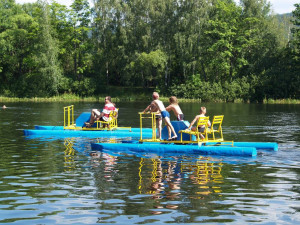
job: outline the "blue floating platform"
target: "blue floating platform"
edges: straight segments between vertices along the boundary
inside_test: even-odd
[[[242,147],[221,145],[217,145],[203,146],[205,145],[198,146],[198,144],[185,144],[187,145],[170,143],[170,144],[149,142],[145,143],[133,142],[124,142],[122,143],[95,143],[91,144],[92,150],[109,150],[121,152],[137,152],[139,153],[143,152],[160,153],[158,154],[167,153],[175,153],[194,154],[209,155],[232,156],[248,156],[253,157],[257,155],[257,149],[254,147]]]
[[[48,127],[49,129],[27,129],[23,131],[25,136],[35,135],[36,136],[57,136],[61,138],[68,137],[87,137],[91,138],[108,137],[130,137],[139,138],[140,136],[140,130],[139,128],[133,129],[136,131],[122,130],[90,130],[92,131],[86,130],[64,130],[63,128],[57,127],[55,127],[60,129],[51,129]],[[151,138],[152,136],[152,129],[150,133],[148,130],[143,131],[143,137],[147,138]]]
[[[34,128],[34,130],[64,130],[64,127],[62,126],[47,126],[35,125]],[[118,132],[122,131],[127,132],[140,132],[140,128],[118,128],[111,131],[114,131],[112,132],[118,131]],[[142,131],[146,133],[152,133],[152,129],[150,128],[143,128]],[[108,130],[94,130],[91,132],[99,132],[106,131]],[[84,130],[84,132],[88,131],[90,130]],[[79,131],[81,130],[76,130]]]

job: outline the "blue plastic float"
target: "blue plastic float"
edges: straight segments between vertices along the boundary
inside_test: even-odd
[[[171,141],[167,141],[168,137],[168,131],[166,127],[163,128],[162,133],[162,140],[158,139],[156,133],[156,120],[155,113],[140,113],[140,128],[134,128],[118,127],[117,124],[112,129],[92,128],[91,129],[83,128],[85,122],[89,121],[90,113],[83,113],[76,119],[76,123],[73,122],[73,107],[74,106],[64,107],[72,110],[72,112],[67,111],[67,117],[65,114],[64,126],[35,126],[35,129],[29,130],[27,129],[23,131],[26,136],[47,136],[63,138],[74,137],[101,138],[123,138],[131,137],[139,141],[123,141],[119,143],[92,143],[92,149],[101,151],[108,150],[119,152],[129,152],[142,153],[144,152],[162,154],[167,153],[178,153],[191,154],[212,155],[235,156],[257,156],[257,150],[265,149],[266,150],[278,151],[278,147],[277,143],[267,142],[242,142],[224,141],[222,133],[221,121],[218,126],[219,126],[218,130],[213,129],[214,119],[210,128],[205,128],[205,139],[201,140],[196,138],[195,134],[192,135],[185,130],[189,125],[189,121],[171,121],[177,135],[177,139]],[[151,119],[152,123],[152,128],[142,128],[143,119]],[[222,134],[217,138],[214,133],[212,136],[214,138],[209,138],[206,130],[210,130],[214,132]],[[223,116],[214,116],[217,117],[223,119]]]
[[[190,154],[212,155],[235,156],[257,156],[257,151],[255,147],[218,146],[219,145],[213,146],[214,145],[208,146],[193,144],[189,144],[185,145],[170,143],[171,144],[153,143],[136,143],[134,142],[130,143],[95,143],[91,144],[92,150],[109,150],[123,152],[131,151],[132,152],[147,152],[163,154],[164,153],[179,153]]]
[[[88,137],[92,138],[107,137],[115,138],[116,137],[127,137],[140,138],[141,128],[122,127],[118,127],[116,122],[112,129],[105,128],[99,127],[101,128],[95,128],[96,124],[90,128],[85,128],[85,122],[88,122],[90,119],[90,113],[88,112],[81,113],[78,118],[74,121],[74,106],[64,107],[64,115],[64,126],[44,126],[36,125],[34,129],[26,129],[23,131],[25,136],[47,136],[63,138],[66,137]],[[145,136],[149,138],[152,136],[152,128],[145,128],[141,130]]]
[[[278,147],[277,143],[264,142],[242,142],[224,141],[221,128],[222,121],[219,122],[219,130],[215,130],[211,132],[221,133],[221,137],[216,138],[215,133],[212,138],[208,138],[207,130],[203,135],[207,135],[201,140],[196,140],[195,133],[191,132],[193,135],[185,132],[179,139],[179,133],[190,125],[187,121],[173,121],[171,122],[177,135],[177,139],[170,141],[165,141],[168,137],[168,132],[166,126],[162,132],[162,140],[157,139],[155,131],[155,114],[149,115],[145,115],[144,113],[140,113],[141,128],[142,130],[142,119],[151,119],[152,121],[153,136],[149,139],[143,137],[138,141],[123,141],[120,143],[93,143],[91,146],[93,150],[105,151],[105,150],[121,152],[139,152],[137,153],[145,152],[161,154],[166,153],[175,153],[192,154],[211,155],[234,156],[257,156],[257,149],[264,149],[277,151]],[[213,123],[210,129],[213,129]]]
[[[123,141],[120,143],[95,143],[91,144],[92,150],[108,150],[122,152],[143,152],[160,153],[158,154],[167,153],[182,153],[189,154],[189,153],[205,155],[211,155],[234,156],[252,156],[252,157],[257,155],[257,150],[268,150],[277,151],[278,147],[277,143],[250,142],[234,142],[233,146],[220,143],[213,143],[213,142],[200,145],[196,144],[178,144],[172,143],[168,144],[164,143],[149,142],[127,141]]]

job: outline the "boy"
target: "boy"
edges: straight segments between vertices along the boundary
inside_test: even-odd
[[[194,123],[200,119],[201,117],[205,117],[206,111],[206,107],[201,107],[200,110],[200,114],[195,116],[195,118],[194,119],[186,130],[190,130],[195,131],[197,130],[197,127],[192,127]],[[203,126],[198,128],[199,130],[199,132],[204,132],[205,127]],[[211,126],[211,122],[209,120],[208,122],[208,126]],[[203,139],[204,139],[204,137],[201,133],[200,138]]]
[[[159,139],[161,139],[162,123],[162,119],[164,119],[167,126],[168,127],[170,128],[174,135],[175,136],[171,137],[171,133],[169,133],[169,139],[167,140],[175,140],[177,139],[177,135],[170,121],[170,115],[168,111],[166,111],[166,109],[162,101],[159,100],[159,95],[157,92],[153,92],[152,99],[153,97],[153,100],[149,106],[143,111],[144,113],[155,106],[158,110],[160,113],[162,117],[159,122]]]
[[[170,104],[167,108],[166,106],[166,109],[169,113],[172,110],[173,111],[175,115],[177,120],[179,121],[183,121],[184,119],[184,114],[182,112],[181,108],[179,107],[177,98],[175,96],[171,96],[169,99]]]

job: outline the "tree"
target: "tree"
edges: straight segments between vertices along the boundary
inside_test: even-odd
[[[23,89],[26,78],[36,67],[37,65],[34,59],[34,54],[32,54],[33,46],[36,41],[38,29],[38,24],[33,17],[24,12],[24,11],[20,6],[15,4],[14,1],[6,0],[0,2],[0,20],[4,22],[1,23],[0,46],[1,55],[0,58],[0,63],[1,73],[0,75],[2,83],[0,90],[11,96],[20,96],[24,95]]]
[[[39,43],[37,44],[39,49],[37,55],[37,59],[39,66],[37,72],[37,76],[39,76],[38,81],[39,79],[38,86],[39,90],[46,95],[50,96],[58,94],[58,90],[62,75],[60,65],[58,61],[58,49],[56,40],[52,37],[52,30],[49,14],[49,6],[44,0],[39,0],[37,3],[40,9],[41,15],[39,18],[40,30],[39,35]]]
[[[148,54],[146,53],[137,54],[136,60],[132,62],[131,63],[131,67],[134,72],[135,70],[136,78],[137,79],[143,83],[146,87],[156,86],[159,84],[163,83],[163,74],[167,60],[167,58],[165,54],[160,50],[156,50],[158,51],[153,51]],[[141,77],[138,76],[141,75]]]

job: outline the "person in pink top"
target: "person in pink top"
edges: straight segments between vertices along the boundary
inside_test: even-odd
[[[108,121],[110,112],[113,111],[117,110],[116,109],[115,105],[111,102],[111,98],[110,96],[106,96],[105,99],[105,105],[101,113],[100,110],[96,109],[92,109],[91,114],[90,121],[85,123],[86,127],[91,127],[94,123],[97,120],[104,121]]]

